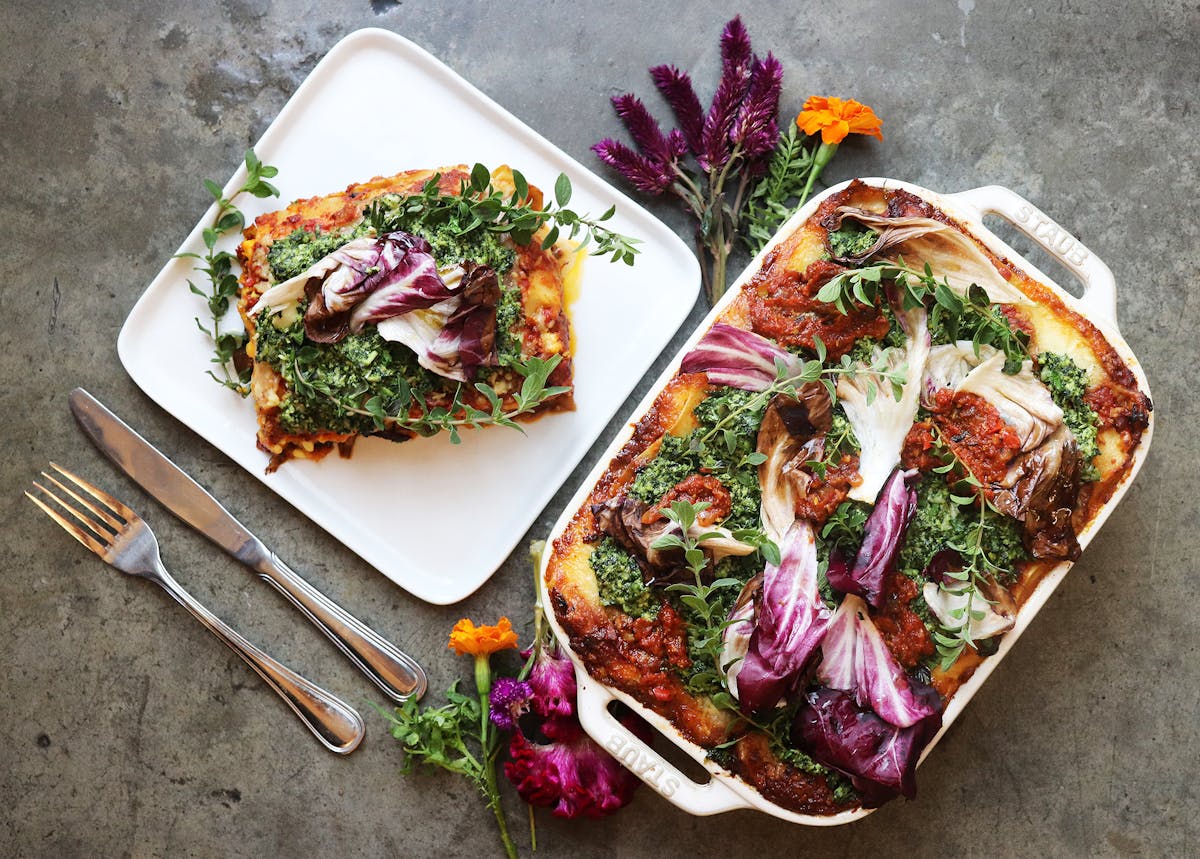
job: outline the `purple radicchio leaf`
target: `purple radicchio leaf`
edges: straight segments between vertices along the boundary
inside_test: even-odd
[[[853,692],[858,703],[870,708],[889,724],[899,727],[908,727],[930,716],[941,704],[934,706],[914,693],[913,683],[891,653],[878,630],[869,617],[865,603],[857,596],[847,595],[827,625],[821,645],[823,659],[817,670],[818,679],[829,688]]]
[[[785,534],[781,548],[781,560],[778,566],[767,564],[763,574],[763,585],[754,630],[750,636],[747,652],[736,677],[739,700],[744,710],[750,712],[772,706],[792,691],[799,677],[822,638],[829,615],[818,589],[815,539],[810,524],[798,519]]]
[[[723,323],[716,323],[682,360],[681,373],[706,373],[710,384],[723,385],[751,391],[765,391],[776,379],[780,362],[787,368],[789,375],[799,371],[800,362],[798,358],[760,335]]]
[[[687,147],[695,154],[700,154],[701,139],[704,123],[704,116],[702,108],[689,76],[674,66],[666,64],[652,67],[649,71],[656,87],[663,96],[673,111],[680,128],[680,133]]]
[[[730,134],[731,142],[741,145],[742,153],[748,163],[753,164],[774,150],[778,139],[778,114],[783,72],[781,63],[769,52],[766,59],[761,61],[755,58],[750,75],[750,80],[745,99],[739,109]]]
[[[749,82],[752,56],[749,37],[739,15],[726,25],[721,37],[722,73],[714,98],[704,122],[697,161],[705,171],[718,170],[725,165],[731,155],[730,134]]]
[[[896,469],[885,484],[865,525],[864,538],[851,569],[831,566],[827,573],[827,578],[831,586],[840,591],[861,596],[877,609],[881,605],[885,577],[891,569],[916,506],[916,491],[907,484],[916,472],[906,472]]]
[[[398,231],[379,237],[380,253],[371,273],[348,291],[340,291],[328,280],[322,289],[327,303],[332,309],[335,295],[339,302],[357,294],[360,298],[350,316],[350,329],[356,333],[365,325],[421,309],[427,309],[452,297],[455,291],[441,277],[429,243],[421,237]]]
[[[637,189],[652,194],[662,193],[674,180],[673,168],[659,164],[636,152],[617,140],[607,138],[595,144],[591,148],[601,161],[613,168]]]
[[[911,799],[916,795],[915,770],[921,754],[941,726],[941,702],[937,691],[921,683],[914,694],[934,710],[930,716],[907,728],[899,728],[889,724],[875,714],[859,708],[849,693],[821,687],[808,693],[794,723],[793,734],[798,744],[817,761],[847,775],[862,796],[864,808],[876,808],[899,794]]]
[[[460,299],[457,309],[451,314],[427,351],[430,368],[448,378],[464,381],[474,376],[479,367],[497,365],[497,357],[495,345],[497,315],[496,310],[500,297],[499,281],[496,272],[488,266],[469,262],[464,264],[464,272],[459,293]]]

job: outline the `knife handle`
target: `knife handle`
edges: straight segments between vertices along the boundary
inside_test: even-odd
[[[267,563],[255,566],[259,575],[278,590],[304,614],[387,695],[395,701],[402,702],[411,697],[420,698],[426,690],[427,680],[423,669],[411,658],[303,579],[276,555],[271,552]]]

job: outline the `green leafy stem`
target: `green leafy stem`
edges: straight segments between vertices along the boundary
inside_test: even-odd
[[[529,245],[537,231],[551,224],[541,242],[542,250],[549,249],[566,233],[567,238],[579,241],[581,246],[592,245],[591,255],[610,256],[611,261],[633,265],[641,240],[618,233],[603,224],[615,215],[615,205],[596,218],[567,208],[573,193],[569,177],[560,173],[555,183],[553,201],[539,208],[531,203],[529,182],[518,170],[512,170],[514,191],[507,196],[493,185],[490,170],[478,162],[472,169],[469,180],[462,180],[459,195],[444,194],[440,189],[441,174],[436,174],[427,181],[420,192],[402,198],[399,204],[389,209],[377,204],[368,207],[365,214],[368,223],[379,233],[390,232],[393,222],[406,217],[410,223],[454,224],[457,235],[464,235],[480,228],[499,233],[508,233],[518,245]]]
[[[963,562],[961,569],[944,573],[946,580],[939,581],[939,589],[953,596],[966,596],[965,604],[949,612],[960,624],[952,627],[944,627],[932,633],[942,671],[951,667],[967,647],[976,648],[970,630],[971,620],[983,620],[986,615],[985,605],[992,604],[982,593],[982,586],[994,583],[997,575],[1006,571],[993,561],[985,548],[985,534],[992,525],[990,520],[1003,516],[988,499],[983,486],[966,465],[934,430],[935,453],[943,460],[943,464],[934,468],[934,472],[956,480],[949,495],[950,501],[965,511],[973,508],[977,517],[964,540],[947,542],[946,547],[958,552]]]
[[[235,355],[245,347],[245,333],[222,331],[221,324],[238,292],[238,278],[231,270],[236,257],[231,252],[215,250],[221,237],[244,228],[246,218],[233,202],[244,193],[258,198],[279,196],[279,190],[266,180],[278,175],[277,168],[262,163],[251,149],[243,155],[248,178],[230,197],[226,198],[221,187],[211,180],[204,180],[204,187],[214,198],[217,208],[212,224],[201,231],[206,253],[182,252],[175,257],[193,259],[201,262],[194,269],[206,277],[209,288],[203,289],[189,279],[188,284],[191,292],[205,300],[209,313],[209,322],[206,326],[198,316],[195,320],[198,328],[213,341],[214,357],[210,360],[220,369],[220,375],[210,369],[208,373],[215,381],[243,396],[249,393],[249,367],[238,369],[234,364]]]
[[[999,307],[991,302],[986,290],[973,282],[962,295],[951,288],[946,278],[936,279],[928,262],[919,271],[899,261],[886,262],[841,272],[825,284],[817,293],[818,300],[835,305],[842,314],[848,314],[852,305],[879,306],[886,302],[885,283],[895,283],[902,289],[902,306],[907,310],[923,306],[931,299],[930,331],[941,332],[949,342],[970,337],[977,356],[982,345],[990,345],[1004,352],[1006,357],[1004,371],[1010,375],[1019,372],[1022,362],[1030,357],[1028,334],[1014,328]]]

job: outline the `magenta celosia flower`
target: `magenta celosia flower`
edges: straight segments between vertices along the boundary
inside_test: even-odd
[[[590,148],[605,163],[612,167],[637,189],[652,194],[662,193],[674,180],[675,176],[662,165],[634,151],[624,144],[611,138],[606,138]]]
[[[543,745],[532,743],[519,732],[514,735],[510,744],[510,760],[504,764],[505,773],[523,799],[531,805],[549,807],[556,816],[569,818],[582,817],[598,818],[614,812],[629,803],[640,780],[580,730],[572,739]]]
[[[741,145],[743,156],[751,163],[772,152],[778,139],[778,127],[777,120],[782,82],[782,65],[772,54],[768,53],[765,60],[754,59],[745,98],[739,109],[730,133],[730,139],[732,143]]]
[[[674,66],[665,64],[651,68],[649,72],[657,88],[673,111],[680,127],[680,132],[686,143],[693,153],[699,154],[701,137],[704,121],[704,113],[689,76]]]
[[[574,665],[559,649],[556,643],[541,649],[528,675],[528,683],[532,691],[531,705],[534,712],[545,718],[570,717],[574,715],[577,687]],[[528,659],[529,650],[522,654]]]
[[[517,720],[529,710],[529,704],[533,691],[528,682],[502,677],[495,681],[489,694],[489,717],[492,723],[504,730],[511,731],[517,727]]]
[[[705,171],[719,170],[731,156],[730,137],[739,109],[746,95],[750,80],[752,56],[749,36],[738,15],[726,25],[721,37],[722,73],[714,98],[704,122],[697,161]]]

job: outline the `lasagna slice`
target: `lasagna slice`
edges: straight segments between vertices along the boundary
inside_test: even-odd
[[[471,173],[462,165],[434,170],[408,171],[352,185],[343,192],[294,202],[285,209],[260,216],[245,232],[237,253],[242,269],[238,308],[248,332],[247,354],[252,363],[251,392],[258,416],[258,446],[271,455],[270,471],[293,457],[319,459],[335,448],[348,457],[358,436],[375,435],[398,441],[448,430],[456,440],[458,427],[526,419],[542,412],[573,409],[570,331],[563,300],[564,279],[575,253],[555,243],[543,249],[544,229],[522,244],[448,200],[471,189]],[[516,194],[511,170],[503,166],[491,174],[491,189],[510,199]],[[540,384],[543,395],[532,401],[520,394],[530,377]],[[540,209],[541,191],[530,186],[526,202]]]

